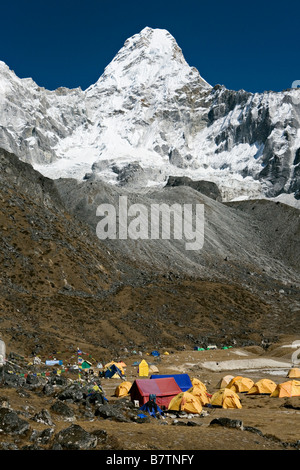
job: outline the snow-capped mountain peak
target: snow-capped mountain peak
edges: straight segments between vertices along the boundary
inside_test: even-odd
[[[166,185],[169,176],[187,176],[194,180],[207,180],[217,183],[225,200],[241,197],[274,197],[283,193],[299,196],[300,162],[300,106],[296,96],[300,90],[289,90],[279,93],[268,92],[260,94],[228,90],[223,86],[212,87],[201,76],[196,68],[188,65],[176,41],[167,30],[147,27],[127,40],[96,82],[84,91],[79,88],[72,90],[63,88],[53,91],[42,89],[30,79],[19,79],[4,63],[0,61],[0,146],[28,162],[49,178],[70,177],[79,179],[102,179],[110,183],[139,188]]]
[[[168,31],[160,29],[153,29],[146,27],[139,33],[128,39],[115,57],[107,67],[96,84],[101,86],[103,82],[107,83],[111,79],[118,89],[140,86],[145,88],[154,86],[158,81],[164,81],[166,86],[170,87],[170,91],[174,90],[185,76],[197,72],[192,70],[186,62],[181,50],[172,36]]]

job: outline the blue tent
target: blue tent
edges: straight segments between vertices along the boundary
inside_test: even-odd
[[[150,379],[155,379],[172,377],[174,378],[176,382],[179,387],[183,392],[188,390],[193,387],[192,383],[188,374],[174,374],[172,375],[151,375]]]
[[[151,352],[151,355],[154,356],[160,356],[160,353],[157,351],[155,350]]]
[[[122,378],[122,373],[120,369],[115,365],[113,363],[113,365],[109,367],[105,373],[104,377],[106,378],[110,378],[114,376],[116,373]]]

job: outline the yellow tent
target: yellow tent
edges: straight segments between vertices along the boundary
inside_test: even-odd
[[[200,388],[204,391],[206,392],[207,391],[206,386],[205,384],[198,379],[196,378],[192,378],[191,381],[192,385],[195,386],[199,387]]]
[[[299,378],[300,376],[300,369],[298,368],[291,368],[288,372],[287,377],[292,378]]]
[[[236,392],[247,392],[251,389],[254,384],[254,380],[244,377],[235,377],[235,378],[231,380],[227,386],[224,388],[227,388]]]
[[[220,380],[217,385],[216,388],[224,388],[229,384],[232,379],[234,379],[234,376],[231,375],[227,375],[225,376],[221,379]]]
[[[118,361],[120,362],[116,362],[116,366],[120,368],[121,366],[123,369],[127,367],[127,365],[123,362],[125,361]]]
[[[276,388],[270,396],[273,397],[285,397],[300,396],[300,381],[292,380],[285,382],[277,385]]]
[[[202,406],[206,405],[209,403],[209,399],[206,393],[206,390],[205,390],[197,385],[194,386],[188,390],[188,393],[190,393],[199,399],[200,402]]]
[[[180,411],[184,411],[190,413],[201,413],[202,409],[202,405],[197,397],[188,392],[181,392],[181,393],[175,396],[170,402],[168,408],[168,410]]]
[[[148,377],[149,371],[149,367],[147,362],[143,359],[140,363],[139,366],[138,371],[140,378],[141,376]]]
[[[115,396],[122,397],[128,395],[128,394],[130,390],[132,385],[131,382],[125,382],[127,381],[123,382],[116,388],[115,392]]]
[[[248,394],[266,394],[270,395],[275,389],[276,387],[276,383],[269,379],[261,379],[253,385],[247,393]]]
[[[230,382],[233,383],[236,381],[241,379],[242,378],[244,377],[240,376],[234,376]]]
[[[242,406],[239,397],[234,391],[227,388],[224,388],[219,390],[213,394],[210,400],[210,404],[213,406],[217,406],[222,407],[227,409],[230,408],[242,408]]]
[[[112,365],[116,365],[119,369],[125,368],[127,367],[126,364],[122,361],[117,362],[113,361],[110,362],[106,364],[105,364],[104,368],[108,368]]]

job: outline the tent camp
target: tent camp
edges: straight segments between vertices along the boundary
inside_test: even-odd
[[[188,392],[198,398],[202,406],[209,404],[209,397],[207,393],[203,388],[198,386],[197,384],[190,389],[189,388]]]
[[[147,362],[143,359],[140,363],[138,369],[139,376],[148,377],[149,371],[149,367]]]
[[[210,400],[210,405],[227,409],[230,408],[242,408],[242,406],[239,397],[234,391],[227,388],[224,388],[219,390],[213,394]]]
[[[180,391],[188,391],[193,385],[188,374],[174,374],[170,375],[151,375],[150,379],[170,378],[170,377],[174,378],[176,382],[180,388]]]
[[[270,396],[273,397],[285,397],[300,396],[300,381],[292,380],[285,382],[277,385],[275,389]]]
[[[172,398],[182,392],[180,388],[173,377],[166,377],[168,378],[150,379],[136,379],[133,384],[130,390],[131,400],[133,401],[138,400],[140,405],[141,406],[149,401],[149,395],[156,395],[156,402],[158,406],[167,408]]]
[[[291,368],[288,372],[287,377],[292,378],[300,378],[300,369],[298,368]]]
[[[222,389],[220,388],[225,388],[230,382],[230,381],[235,378],[234,377],[233,375],[227,375],[222,378],[221,378],[216,387],[217,388]]]
[[[168,408],[168,410],[177,411],[184,411],[188,413],[201,413],[202,409],[202,405],[197,397],[188,392],[181,392],[181,393],[175,396],[170,402]]]
[[[274,391],[276,387],[276,383],[273,381],[269,379],[261,379],[253,385],[247,393],[247,394],[251,395],[264,394],[269,395]]]
[[[125,381],[126,382],[122,382],[115,390],[115,396],[120,397],[127,396],[131,388],[132,384],[133,383],[129,382]]]
[[[227,388],[236,392],[247,392],[251,389],[255,382],[251,379],[244,377],[243,377],[238,376],[233,378],[225,388]]]

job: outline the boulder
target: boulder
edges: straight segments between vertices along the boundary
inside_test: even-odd
[[[53,425],[53,422],[50,414],[48,410],[44,409],[43,408],[40,412],[36,413],[32,419],[37,422],[38,422],[51,426]]]
[[[0,408],[0,428],[4,434],[18,435],[22,436],[27,434],[30,428],[29,423],[26,421],[20,418],[16,412],[10,409],[6,408]]]
[[[74,402],[79,402],[87,397],[88,391],[84,389],[81,384],[74,383],[67,387],[59,393],[58,398],[61,400],[68,400]]]
[[[74,413],[72,409],[66,404],[63,402],[59,400],[58,400],[51,406],[51,410],[55,413],[59,415],[65,419],[65,418],[69,419],[73,419],[74,417]]]
[[[130,419],[127,418],[122,410],[118,407],[113,405],[107,404],[100,404],[96,406],[95,412],[95,416],[98,416],[105,419],[108,419],[121,422],[130,422]]]
[[[219,417],[221,418],[216,418],[211,421],[210,424],[211,425],[218,425],[231,428],[243,429],[243,425],[242,421],[238,420],[234,420],[229,418],[223,417]]]
[[[98,441],[96,436],[91,434],[83,429],[80,425],[73,424],[72,425],[56,434],[54,440],[54,448],[58,448],[60,447],[65,450],[87,450],[94,449],[96,446]]]
[[[17,388],[21,387],[26,383],[26,379],[25,378],[12,373],[12,374],[5,371],[4,370],[3,377],[3,385],[8,387]]]
[[[32,441],[36,444],[39,445],[44,445],[49,443],[54,433],[54,428],[47,428],[41,431],[35,430],[34,429],[31,436],[30,439]]]

